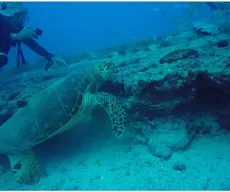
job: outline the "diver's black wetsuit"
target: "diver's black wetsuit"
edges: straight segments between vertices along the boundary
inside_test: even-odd
[[[0,15],[0,52],[5,53],[3,54],[7,55],[11,47],[12,47],[16,46],[18,41],[12,41],[11,37],[11,33],[18,33],[24,28],[23,26],[18,29],[19,30],[14,29],[9,25],[2,20]],[[24,44],[39,55],[43,57],[47,60],[51,62],[51,59],[54,55],[51,53],[50,53],[42,47],[33,39],[29,39],[21,41]],[[3,58],[5,57],[0,55],[0,67],[6,65],[8,61],[8,58]]]

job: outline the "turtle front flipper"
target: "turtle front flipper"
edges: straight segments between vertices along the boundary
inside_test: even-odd
[[[38,183],[42,174],[40,173],[42,173],[38,164],[37,161],[36,157],[32,149],[27,149],[27,150],[14,154],[8,155],[8,157],[10,161],[11,168],[15,175],[17,182],[21,183],[19,184],[23,184],[32,185]]]
[[[116,137],[120,138],[124,132],[125,130],[125,123],[127,115],[124,109],[121,104],[115,96],[105,92],[98,92],[94,94],[92,94],[93,98],[93,104],[99,104],[101,107],[105,108],[104,109],[107,113],[110,119],[112,124],[112,128],[114,133]]]

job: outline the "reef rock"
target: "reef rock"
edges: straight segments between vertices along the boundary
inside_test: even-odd
[[[139,133],[129,129],[134,137],[139,138],[139,143],[147,146],[153,155],[166,159],[170,158],[172,152],[180,150],[185,150],[194,137],[198,134],[206,134],[215,135],[221,130],[225,130],[229,131],[230,115],[230,65],[229,38],[224,39],[222,35],[218,35],[214,34],[200,37],[195,33],[189,31],[190,36],[178,35],[167,37],[156,37],[143,41],[138,41],[129,45],[98,51],[93,57],[85,55],[77,56],[66,59],[71,62],[68,69],[64,68],[51,69],[47,72],[38,69],[29,71],[6,78],[2,78],[0,85],[1,90],[0,97],[0,125],[12,116],[18,108],[25,106],[33,94],[44,89],[51,84],[57,79],[67,75],[73,70],[78,70],[78,64],[89,65],[96,64],[103,61],[111,61],[116,64],[116,70],[112,81],[107,82],[100,87],[100,90],[109,92],[118,96],[125,107],[128,113],[129,118],[128,122],[129,126],[135,122],[145,122],[142,127],[147,126],[148,122],[159,122],[147,130],[151,130],[149,135],[140,130]],[[181,122],[177,124],[177,129],[161,128],[165,122],[158,120],[162,118],[170,118],[170,122],[181,119]],[[171,127],[171,123],[167,123],[167,127]]]

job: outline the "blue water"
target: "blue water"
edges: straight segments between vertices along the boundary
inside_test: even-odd
[[[209,7],[205,4],[197,11],[195,17],[189,17],[188,10],[191,6],[189,3],[161,3],[149,2],[145,3],[137,2],[122,2],[109,2],[91,3],[87,2],[51,3],[34,3],[28,2],[24,5],[29,9],[29,20],[28,24],[42,29],[45,33],[39,39],[39,43],[43,45],[46,49],[55,54],[61,54],[72,55],[87,50],[92,50],[117,45],[137,39],[143,39],[160,35],[167,35],[172,33],[178,31],[178,27],[173,21],[176,19],[183,17],[184,21],[190,24],[195,20],[205,18],[211,14]],[[27,59],[33,61],[39,58],[39,57],[25,47]],[[13,49],[11,55],[11,64],[13,64],[16,52]],[[180,8],[174,6],[179,4],[188,6]],[[156,7],[160,11],[153,11]]]

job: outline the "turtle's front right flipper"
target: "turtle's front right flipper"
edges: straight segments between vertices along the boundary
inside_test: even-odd
[[[125,124],[127,115],[125,110],[124,109],[121,104],[115,96],[105,92],[99,92],[94,94],[93,95],[93,103],[98,104],[102,107],[103,107],[109,116],[112,124],[112,128],[114,133],[116,137],[120,138],[124,132],[125,130]]]

